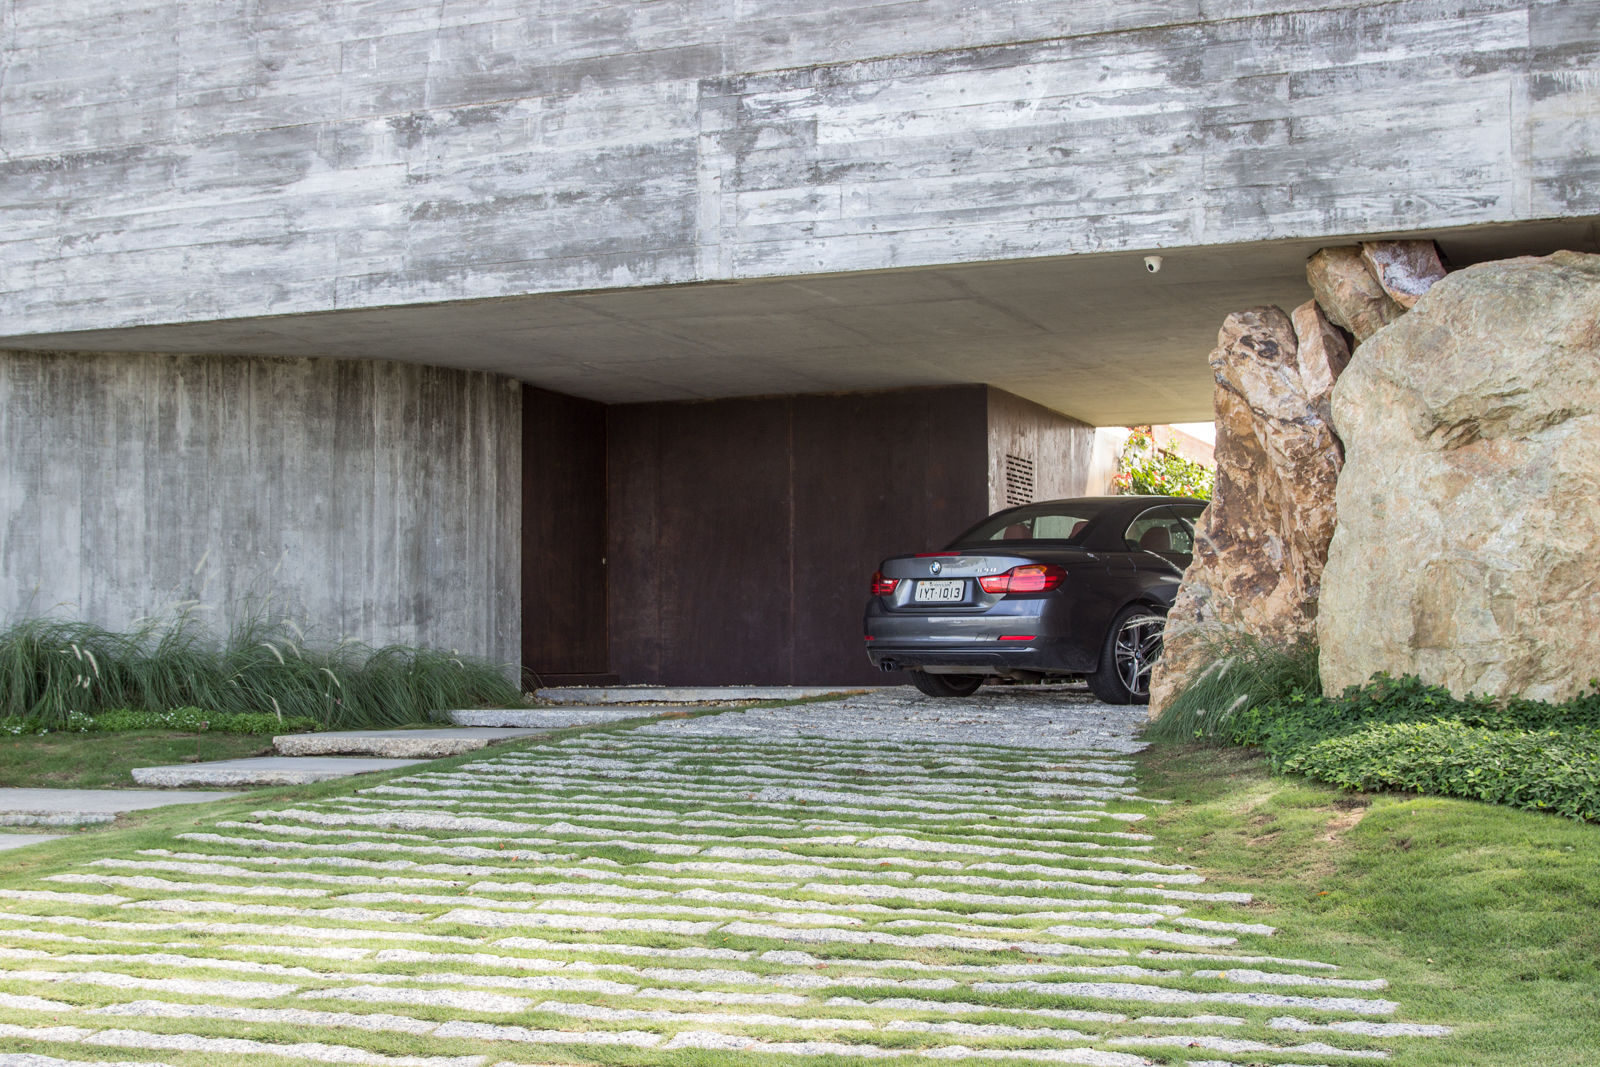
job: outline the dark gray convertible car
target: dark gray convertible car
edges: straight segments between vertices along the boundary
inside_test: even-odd
[[[963,696],[992,679],[1035,681],[1054,676],[1084,676],[1097,697],[1111,703],[1148,703],[1150,670],[1161,651],[1165,619],[1193,550],[1196,522],[1206,502],[1178,497],[1117,496],[1068,499],[1031,504],[998,512],[956,538],[945,550],[887,558],[874,576],[865,616],[866,651],[873,664],[885,670],[907,670],[918,689],[931,696]]]

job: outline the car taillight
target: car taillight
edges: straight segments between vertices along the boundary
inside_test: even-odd
[[[1062,568],[1049,564],[1030,564],[1016,567],[1002,574],[980,577],[978,581],[984,592],[994,594],[1046,592],[1055,589],[1067,575]]]
[[[886,579],[880,571],[875,573],[872,580],[872,596],[892,596],[899,585],[899,579]]]

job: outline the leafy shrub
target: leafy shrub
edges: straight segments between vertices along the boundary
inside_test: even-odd
[[[452,653],[402,646],[373,649],[348,641],[324,648],[311,647],[290,620],[256,615],[235,626],[225,638],[216,637],[186,609],[164,619],[146,621],[124,634],[86,623],[48,618],[27,619],[0,632],[0,723],[36,722],[49,729],[64,729],[72,715],[93,716],[124,709],[152,711],[197,707],[212,715],[269,715],[276,724],[306,718],[328,728],[384,726],[426,721],[431,713],[455,707],[520,704],[522,693],[499,666]]]
[[[1450,721],[1471,727],[1500,731],[1557,730],[1600,730],[1600,691],[1593,691],[1559,704],[1516,698],[1500,701],[1480,696],[1456,697],[1442,687],[1427,684],[1415,677],[1394,678],[1381,674],[1365,685],[1349,688],[1337,696],[1318,696],[1303,692],[1241,710],[1226,723],[1227,739],[1236,744],[1261,746],[1276,759],[1329,736],[1374,724]]]
[[[1117,462],[1117,472],[1113,480],[1114,492],[1121,494],[1147,494],[1184,496],[1210,500],[1214,487],[1215,469],[1189,459],[1173,449],[1157,446],[1148,426],[1131,427],[1130,436]]]
[[[1468,798],[1600,822],[1600,732],[1589,730],[1492,730],[1452,720],[1378,723],[1306,745],[1282,758],[1282,769],[1352,789],[1367,790],[1387,789]]]
[[[1335,696],[1320,695],[1308,687],[1264,699],[1245,697],[1216,717],[1192,716],[1164,734],[1176,738],[1194,736],[1263,749],[1275,770],[1302,774],[1350,789],[1388,789],[1469,798],[1600,822],[1600,688],[1556,704],[1517,698],[1500,701],[1480,696],[1459,697],[1416,678],[1380,676]]]

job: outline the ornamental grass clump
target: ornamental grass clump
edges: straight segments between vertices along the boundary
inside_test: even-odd
[[[90,717],[127,709],[152,713],[194,706],[215,715],[269,715],[289,729],[295,720],[311,720],[325,728],[382,727],[427,721],[431,714],[451,708],[519,704],[522,694],[503,669],[483,660],[403,645],[375,649],[347,640],[325,648],[309,644],[293,621],[259,612],[247,616],[220,639],[200,620],[191,603],[160,619],[144,620],[125,633],[78,621],[49,618],[25,619],[0,632],[0,723],[29,723],[43,729],[66,729],[73,716]]]
[[[1213,626],[1203,631],[1202,641],[1209,665],[1176,694],[1146,731],[1145,737],[1158,741],[1193,742],[1231,744],[1235,721],[1259,706],[1283,700],[1295,694],[1320,694],[1316,645],[1310,639],[1279,645],[1233,627]]]

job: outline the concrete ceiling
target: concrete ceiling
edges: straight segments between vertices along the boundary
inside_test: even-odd
[[[609,403],[854,390],[975,382],[991,384],[1095,425],[1200,421],[1211,418],[1211,380],[1206,358],[1225,314],[1250,306],[1275,303],[1287,310],[1311,297],[1304,278],[1304,260],[1327,240],[1167,250],[1159,274],[1145,272],[1142,253],[1099,254],[892,271],[561,294],[2,338],[0,348],[72,351],[121,351],[392,359],[499,372],[550,389]],[[1442,231],[1434,235],[1451,266],[1565,248],[1600,252],[1600,224],[1591,219]]]

